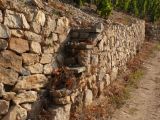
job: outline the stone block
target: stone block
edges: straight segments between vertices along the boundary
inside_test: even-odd
[[[37,92],[33,91],[27,91],[20,93],[15,96],[13,100],[13,102],[17,105],[23,103],[32,103],[36,101],[38,97]]]
[[[0,66],[4,67],[5,68],[11,68],[16,71],[19,72],[21,71],[22,67],[22,57],[18,55],[17,55],[13,52],[8,50],[4,50],[6,51],[1,52],[0,57]]]
[[[4,25],[6,25],[10,28],[25,29],[29,29],[30,27],[24,15],[25,14],[15,12],[10,10],[6,10],[5,15]]]
[[[18,80],[18,73],[11,69],[7,69],[3,67],[0,67],[0,83],[1,83],[9,85],[14,85]]]
[[[24,76],[20,78],[20,79],[15,86],[14,90],[32,90],[30,89],[39,90],[41,88],[43,88],[48,82],[48,80],[45,75],[41,74],[34,74],[36,75]]]
[[[39,62],[39,55],[37,54],[29,53],[26,53],[22,54],[23,63],[26,65],[31,65],[35,64]]]
[[[29,45],[28,41],[25,40],[20,38],[11,38],[9,42],[9,48],[14,51],[18,53],[23,53],[29,51]]]

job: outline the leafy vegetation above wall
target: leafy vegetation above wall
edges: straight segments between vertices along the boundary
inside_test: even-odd
[[[112,10],[114,9],[126,12],[130,14],[134,14],[136,16],[144,19],[148,21],[154,22],[160,19],[160,0],[71,0],[73,1],[80,6],[82,6],[85,2],[95,4],[97,7],[97,12],[102,16],[109,16]]]

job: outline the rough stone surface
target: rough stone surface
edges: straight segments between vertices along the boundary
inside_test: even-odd
[[[15,87],[15,90],[31,90],[32,89],[39,90],[39,89],[44,87],[48,81],[46,77],[44,75],[40,74],[34,74],[36,75],[26,76],[22,77],[20,81],[19,80]]]
[[[30,73],[36,74],[34,73],[42,73],[43,71],[43,65],[39,63],[36,63],[36,64],[29,66],[25,67],[30,71]]]
[[[13,105],[7,114],[2,120],[26,120],[27,116],[27,111],[25,109],[18,105],[14,106]]]
[[[20,105],[22,106],[22,107],[28,111],[30,111],[32,108],[32,104],[26,103]]]
[[[93,95],[92,91],[88,89],[88,90],[85,91],[85,98],[84,102],[85,106],[88,106],[92,104],[93,100]]]
[[[50,107],[48,111],[51,113],[51,117],[52,119],[50,120],[69,120],[70,114],[71,104],[68,104],[62,107]]]
[[[0,96],[1,98],[4,93],[6,91],[4,90],[4,86],[0,81]]]
[[[38,96],[37,97],[37,92],[33,91],[25,91],[25,92],[17,94],[14,98],[13,101],[16,105],[23,103],[27,103],[34,102],[37,100]]]
[[[44,74],[51,74],[53,70],[52,64],[45,64],[44,67]]]
[[[16,94],[15,92],[5,92],[3,95],[3,99],[8,101],[13,100]]]
[[[6,40],[2,39],[0,39],[0,51],[3,50],[5,50],[8,46],[8,42]]]
[[[6,26],[0,23],[0,32],[1,30],[0,34],[0,38],[9,38],[11,34],[9,28]]]
[[[25,40],[20,38],[11,38],[9,42],[9,48],[14,51],[19,53],[23,53],[29,51],[29,46],[28,41]]]
[[[24,34],[25,38],[30,41],[41,42],[42,40],[42,36],[39,35],[35,33],[29,31],[25,31]]]
[[[39,55],[38,54],[28,53],[24,53],[23,55],[22,53],[23,63],[26,65],[32,65],[39,62]]]
[[[52,59],[52,54],[42,54],[42,56],[40,62],[40,63],[44,64],[51,63]]]
[[[0,82],[8,85],[13,85],[17,82],[15,81],[18,81],[18,73],[11,69],[5,69],[7,68],[0,67],[0,74],[1,78],[0,76]]]
[[[0,9],[0,22],[4,21],[3,20],[2,11]]]
[[[5,18],[4,23],[6,25],[10,28],[14,28],[25,29],[29,29],[30,27],[25,17],[22,13],[17,13],[13,11],[9,10],[6,10]]]
[[[35,53],[40,54],[41,52],[41,45],[37,42],[32,42],[31,45],[31,51]]]
[[[32,27],[34,31],[34,32],[39,33],[41,32],[41,29],[44,25],[46,20],[45,15],[42,11],[39,10],[35,16],[33,22],[32,23]]]
[[[6,51],[1,52],[0,57],[0,66],[2,66],[6,68],[11,68],[16,71],[19,72],[21,71],[22,67],[22,60],[21,56],[16,55],[14,52],[8,50],[4,50]]]
[[[0,100],[0,115],[6,114],[8,112],[9,106],[9,102],[4,100]]]

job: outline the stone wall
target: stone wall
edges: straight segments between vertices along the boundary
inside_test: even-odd
[[[32,109],[32,103],[39,100],[40,91],[42,91],[48,82],[48,79],[51,73],[53,68],[58,67],[56,60],[57,53],[59,53],[61,45],[63,45],[67,37],[69,30],[69,20],[65,17],[60,17],[52,12],[51,8],[49,12],[48,10],[39,8],[39,2],[37,3],[34,1],[28,3],[24,1],[8,0],[7,2],[4,0],[0,0],[0,119],[5,120],[25,120],[27,117],[27,112]]]
[[[147,24],[146,27],[146,36],[147,36],[149,40],[158,40],[159,42],[160,38],[160,26],[155,24],[156,25],[152,24]]]
[[[70,109],[75,109],[77,105],[87,106],[93,103],[91,102],[102,94],[104,89],[114,80],[116,80],[119,69],[125,69],[126,62],[133,57],[140,48],[145,39],[145,22],[140,20],[134,19],[131,25],[126,25],[115,23],[97,23],[94,27],[88,28],[72,28],[70,31],[69,19],[63,16],[56,15],[54,10],[43,3],[39,0],[29,0],[24,1],[10,0],[0,0],[0,119],[5,120],[21,120],[30,119],[37,120],[43,109],[49,113],[50,119],[57,120],[69,119]],[[41,117],[49,117],[43,114]]]

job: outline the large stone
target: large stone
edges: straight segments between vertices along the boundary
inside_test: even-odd
[[[69,27],[69,21],[66,17],[62,17],[57,20],[57,24],[55,32],[61,34],[62,34],[67,31],[64,30],[67,30],[65,29]]]
[[[14,51],[18,53],[23,53],[29,51],[29,46],[28,41],[25,40],[20,38],[11,38],[9,42],[9,48]]]
[[[22,67],[22,60],[21,56],[16,55],[14,52],[8,50],[4,50],[6,51],[1,52],[0,57],[0,66],[2,66],[6,68],[11,68],[16,71],[19,72],[21,71]]]
[[[10,85],[14,85],[18,79],[18,73],[11,69],[7,69],[2,67],[0,67],[0,82],[4,84]]]
[[[51,120],[69,120],[70,116],[70,114],[71,104],[66,104],[68,105],[61,106],[57,106],[49,107],[48,110],[51,114],[50,115]]]
[[[27,103],[34,102],[36,101],[38,97],[37,92],[33,91],[25,91],[25,92],[17,94],[14,98],[13,101],[16,105],[23,103]]]
[[[44,33],[47,37],[53,32],[54,32],[56,25],[56,20],[55,19],[50,17],[49,15],[47,18],[47,20],[46,24],[44,28]]]
[[[13,100],[16,94],[15,92],[5,92],[3,95],[3,99],[8,101]]]
[[[29,31],[25,31],[24,34],[26,39],[30,41],[41,42],[42,40],[42,36],[35,33]]]
[[[8,45],[8,42],[6,40],[2,39],[0,39],[0,51],[3,50],[7,49]]]
[[[9,102],[4,100],[0,100],[0,115],[3,115],[7,113],[9,108]]]
[[[0,32],[1,30],[0,34],[0,38],[9,38],[11,35],[10,31],[8,27],[0,23]]]
[[[44,48],[43,46],[43,51],[44,53],[53,54],[54,52],[54,47],[49,46],[45,46]]]
[[[40,62],[40,63],[44,64],[51,63],[52,59],[52,54],[42,54],[42,56]]]
[[[85,91],[85,97],[84,102],[85,106],[88,106],[92,104],[93,100],[93,95],[92,91],[88,89],[88,90]]]
[[[40,43],[36,42],[32,42],[31,45],[31,51],[38,54],[41,54],[41,47]]]
[[[37,54],[28,53],[24,53],[23,55],[22,53],[23,63],[26,65],[31,65],[35,64],[39,62],[39,55]]]
[[[5,117],[1,120],[26,120],[27,116],[27,111],[19,105],[15,105],[17,106],[12,106],[8,113],[7,112],[7,116],[6,114]]]
[[[15,86],[15,90],[29,90],[33,89],[38,90],[41,88],[42,88],[47,84],[48,80],[44,75],[40,74],[34,74],[36,75],[26,76],[20,78],[21,80],[17,82],[17,84]]]
[[[36,63],[36,64],[29,66],[25,67],[30,71],[30,73],[34,74],[37,73],[42,73],[43,71],[43,65],[39,63]]]
[[[41,29],[44,25],[46,20],[45,15],[40,9],[35,16],[33,21],[32,24],[32,30],[33,28],[34,32],[39,33],[41,32]]]
[[[26,29],[27,29],[31,28],[30,27],[25,17],[22,13],[17,13],[13,11],[9,10],[6,10],[4,24],[8,26],[10,28]]]
[[[0,96],[1,98],[4,93],[5,93],[4,86],[1,82],[0,85]]]
[[[0,24],[3,20],[3,17],[1,9],[0,12]]]

